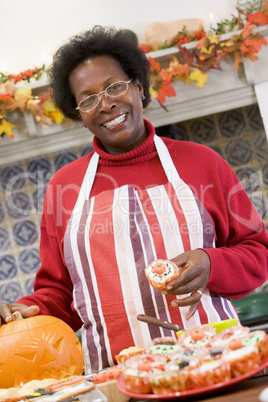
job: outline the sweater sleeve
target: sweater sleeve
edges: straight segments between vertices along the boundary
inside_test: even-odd
[[[264,224],[255,208],[248,197],[243,187],[234,174],[232,174],[226,179],[229,180],[228,191],[225,187],[225,196],[226,200],[225,207],[221,208],[221,213],[224,218],[216,228],[217,237],[216,248],[212,249],[205,249],[211,260],[211,273],[208,285],[208,289],[226,297],[237,299],[244,297],[267,280],[268,276],[268,238]]]

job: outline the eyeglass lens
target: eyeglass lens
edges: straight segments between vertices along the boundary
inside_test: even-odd
[[[83,112],[87,112],[94,108],[99,104],[100,100],[100,94],[105,93],[106,98],[107,97],[117,97],[123,95],[128,89],[128,84],[130,81],[122,81],[112,84],[107,87],[105,91],[103,91],[98,94],[96,94],[89,96],[81,101],[78,106],[81,111]]]

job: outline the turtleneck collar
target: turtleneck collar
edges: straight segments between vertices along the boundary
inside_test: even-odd
[[[148,121],[144,119],[145,128],[148,134],[147,138],[136,148],[124,154],[116,155],[112,155],[106,152],[101,142],[98,138],[94,136],[93,141],[93,147],[95,152],[100,156],[99,160],[99,164],[104,165],[122,166],[124,164],[134,164],[143,162],[156,156],[157,152],[154,144],[154,140],[155,130],[152,124]]]

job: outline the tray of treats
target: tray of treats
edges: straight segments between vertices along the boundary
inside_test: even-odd
[[[156,338],[149,343],[144,353],[131,357],[124,362],[124,367],[117,382],[118,389],[121,393],[133,398],[142,399],[178,399],[200,395],[229,387],[256,375],[268,367],[268,335],[262,330],[252,331],[247,327],[237,325],[217,333],[215,328],[207,326],[196,327],[185,331],[176,339],[171,337],[165,338]]]

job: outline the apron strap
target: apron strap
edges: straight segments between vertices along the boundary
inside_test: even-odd
[[[180,180],[180,177],[178,172],[173,162],[169,152],[166,146],[161,138],[156,135],[154,137],[154,141],[160,160],[169,182],[174,182]]]
[[[85,200],[89,199],[89,198],[95,177],[97,169],[98,164],[99,156],[95,151],[90,161],[81,186],[81,190],[79,193],[76,204],[74,208],[77,212],[77,207],[79,212],[82,209]]]

